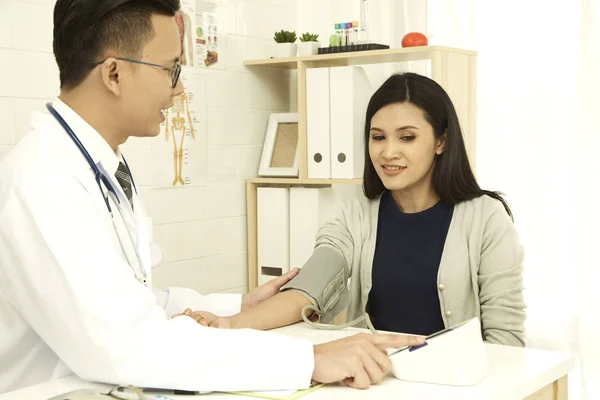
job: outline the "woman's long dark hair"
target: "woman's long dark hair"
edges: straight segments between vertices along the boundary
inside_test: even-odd
[[[363,190],[367,198],[374,199],[386,190],[373,165],[370,161],[369,148],[369,141],[372,117],[382,108],[391,104],[408,102],[416,106],[424,112],[425,118],[433,128],[434,135],[437,140],[446,132],[445,150],[436,157],[432,180],[433,188],[443,201],[449,204],[454,204],[487,195],[500,201],[512,219],[512,213],[507,203],[499,192],[489,191],[481,189],[477,182],[470,166],[461,130],[455,109],[447,93],[438,83],[426,77],[413,73],[393,74],[374,94],[370,100],[366,113],[364,140],[365,162],[363,177]]]

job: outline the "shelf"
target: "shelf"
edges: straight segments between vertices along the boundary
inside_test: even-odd
[[[362,179],[309,179],[287,178],[279,178],[261,177],[259,178],[253,178],[247,179],[247,183],[258,185],[267,184],[271,184],[306,186],[318,186],[338,184],[362,184]]]
[[[439,46],[420,46],[422,47],[399,48],[379,50],[350,52],[318,55],[302,57],[276,58],[257,60],[249,60],[244,63],[245,67],[257,66],[288,69],[297,69],[299,63],[305,63],[307,67],[323,67],[349,65],[358,65],[399,62],[425,60],[431,59],[434,52],[441,52],[466,55],[477,55],[475,51]]]

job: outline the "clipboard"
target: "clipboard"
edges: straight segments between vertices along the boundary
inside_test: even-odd
[[[427,340],[429,340],[454,330],[460,327],[471,320],[467,320],[455,325],[429,335],[425,337],[426,342],[420,345],[412,346],[408,346],[402,347],[392,351],[388,351],[388,356],[391,356],[406,350],[410,352],[417,350],[420,348],[427,346]]]

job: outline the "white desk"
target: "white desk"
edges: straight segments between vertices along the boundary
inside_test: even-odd
[[[490,367],[488,376],[478,385],[471,387],[452,387],[399,381],[390,374],[381,384],[373,386],[367,390],[357,390],[338,385],[328,385],[306,395],[300,400],[319,400],[335,398],[349,400],[382,399],[386,398],[405,399],[488,400],[567,400],[567,375],[574,367],[574,358],[570,355],[534,349],[525,349],[486,344]],[[45,399],[69,391],[82,388],[104,388],[106,385],[88,383],[75,377],[69,377],[0,395],[0,400]],[[361,330],[355,329],[340,331],[316,331],[300,323],[295,325],[275,330],[286,335],[307,338],[317,344],[350,335]],[[199,396],[170,396],[179,399],[202,398],[208,400],[239,400],[251,398],[220,393],[213,393]]]

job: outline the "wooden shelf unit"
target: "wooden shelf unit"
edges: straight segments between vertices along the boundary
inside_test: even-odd
[[[362,179],[308,179],[286,178],[252,178],[246,180],[247,210],[247,234],[248,256],[248,269],[249,291],[257,286],[258,277],[257,230],[257,188],[268,186],[289,187],[293,186],[306,187],[327,187],[336,184],[362,184]]]
[[[257,187],[266,186],[280,186],[284,187],[295,186],[318,187],[330,186],[334,184],[362,184],[362,179],[309,179],[307,168],[307,139],[306,70],[310,68],[320,68],[340,66],[377,64],[427,60],[431,61],[431,78],[440,84],[449,94],[457,110],[463,131],[464,139],[472,166],[475,167],[476,131],[476,98],[477,52],[468,50],[438,46],[419,47],[327,54],[304,57],[296,57],[273,59],[249,60],[244,63],[246,67],[265,67],[297,70],[298,144],[298,160],[299,174],[298,178],[251,178],[247,180],[248,277],[250,291],[257,286]]]
[[[248,67],[257,66],[290,69],[298,69],[302,68],[301,64],[308,64],[308,68],[356,65],[362,65],[388,63],[411,61],[428,60],[433,59],[433,53],[438,52],[461,54],[469,56],[476,56],[476,52],[468,50],[439,46],[421,46],[423,47],[400,48],[380,50],[363,51],[328,54],[300,57],[278,58],[274,58],[258,60],[248,60],[243,64]]]

